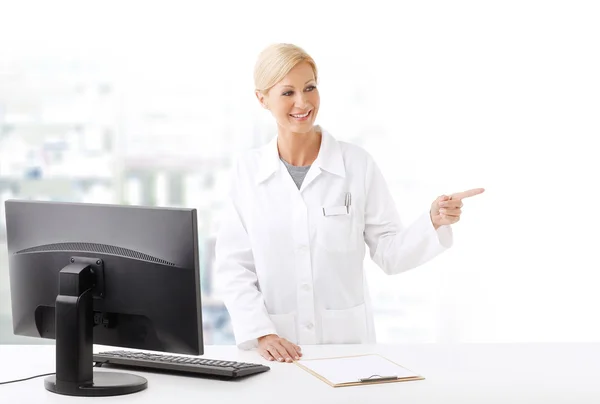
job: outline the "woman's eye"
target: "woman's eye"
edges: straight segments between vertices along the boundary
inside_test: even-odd
[[[310,92],[315,90],[316,88],[316,86],[312,85],[307,87],[306,87],[305,91],[306,91]],[[282,93],[282,96],[291,96],[295,93],[292,91],[289,91]]]

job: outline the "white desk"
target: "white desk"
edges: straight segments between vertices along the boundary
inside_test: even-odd
[[[600,404],[600,344],[464,344],[456,345],[416,344],[412,345],[364,345],[304,346],[303,351],[306,358],[368,353],[379,353],[423,375],[427,380],[420,381],[334,388],[293,364],[263,361],[255,351],[240,351],[232,346],[206,346],[205,357],[264,363],[271,367],[271,371],[236,381],[222,381],[153,373],[136,372],[148,379],[148,389],[131,395],[100,398],[84,398],[56,395],[45,390],[42,378],[0,386],[0,403],[86,403],[95,402],[146,403],[185,403],[204,404],[253,403],[304,404],[363,403],[367,404],[404,403],[492,404],[543,403]],[[54,371],[54,346],[27,346],[5,345],[0,347],[0,382]],[[96,346],[95,351],[113,348]]]

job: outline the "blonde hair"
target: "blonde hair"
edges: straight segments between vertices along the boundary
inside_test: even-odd
[[[254,69],[254,77],[255,89],[265,94],[276,84],[280,81],[299,63],[306,62],[312,67],[316,80],[317,78],[317,69],[316,64],[310,55],[309,55],[301,48],[292,44],[280,43],[269,46],[260,53]]]

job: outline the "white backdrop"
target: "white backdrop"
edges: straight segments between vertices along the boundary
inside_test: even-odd
[[[78,2],[0,2],[0,72],[9,70],[13,60],[73,57],[90,60],[112,70],[123,83],[133,80],[158,87],[165,78],[203,85],[220,106],[223,98],[235,103],[244,119],[257,115],[269,119],[257,106],[252,95],[252,67],[257,53],[271,42],[292,42],[305,48],[319,64],[322,103],[319,122],[340,139],[358,142],[377,158],[406,222],[410,222],[440,194],[484,186],[486,193],[465,202],[463,220],[455,226],[456,245],[443,256],[410,273],[390,278],[368,264],[370,282],[381,309],[377,318],[381,342],[392,342],[393,328],[418,330],[404,340],[435,341],[599,341],[600,270],[597,202],[599,165],[595,144],[600,133],[600,3],[569,1],[344,2],[220,1],[206,2],[102,2],[92,6]],[[222,146],[242,150],[248,143],[241,137],[236,143]],[[215,144],[213,138],[189,139],[190,144]]]

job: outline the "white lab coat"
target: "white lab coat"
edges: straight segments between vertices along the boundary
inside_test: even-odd
[[[322,128],[322,139],[318,156],[310,168],[299,190],[279,157],[276,137],[268,145],[243,154],[238,160],[233,173],[233,181],[228,208],[220,223],[216,244],[216,293],[222,298],[231,317],[236,343],[242,350],[256,347],[256,338],[268,334],[277,334],[297,344],[375,343],[373,317],[363,267],[366,243],[372,258],[387,274],[397,274],[422,264],[452,245],[452,231],[449,225],[435,231],[428,210],[408,228],[402,224],[382,174],[370,155],[358,146],[336,140]],[[349,214],[324,215],[324,207],[343,212],[347,193],[351,194]]]

